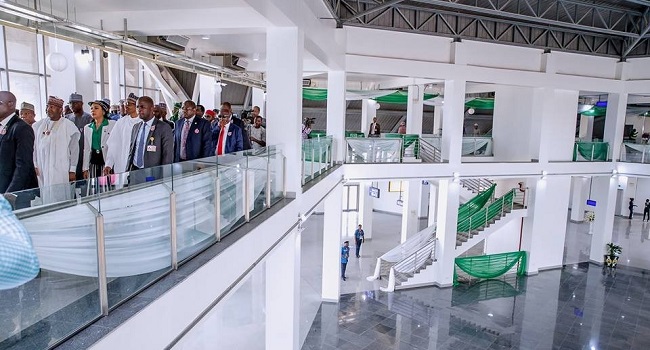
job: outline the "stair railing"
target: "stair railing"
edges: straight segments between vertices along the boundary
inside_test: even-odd
[[[408,258],[415,253],[421,250],[435,240],[435,225],[424,229],[411,237],[405,242],[387,252],[378,258],[377,259],[375,270],[372,276],[367,277],[368,282],[379,279],[383,276],[389,276],[392,267]]]
[[[431,143],[422,138],[419,139],[420,154],[420,158],[423,162],[428,163],[442,163],[442,158],[441,151],[437,148]]]
[[[468,241],[471,238],[472,232],[482,227],[488,226],[489,221],[498,217],[502,217],[506,214],[506,210],[512,211],[514,206],[514,199],[518,190],[519,189],[513,189],[487,206],[483,208],[473,215],[458,224],[459,232],[466,233]],[[461,229],[466,227],[466,231]]]
[[[475,193],[481,192],[491,187],[494,182],[486,178],[469,178],[461,180],[461,185],[466,188]]]

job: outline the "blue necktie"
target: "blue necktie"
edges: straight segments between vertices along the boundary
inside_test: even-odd
[[[143,123],[140,132],[140,136],[138,142],[138,147],[136,147],[135,165],[139,168],[144,168],[144,163],[143,159],[145,150],[145,143],[146,123]]]

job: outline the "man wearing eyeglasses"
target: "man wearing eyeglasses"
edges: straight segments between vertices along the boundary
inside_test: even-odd
[[[234,152],[241,151],[243,150],[243,141],[242,130],[231,122],[231,116],[229,102],[227,106],[225,102],[221,109],[221,113],[218,117],[218,122],[213,129],[212,132],[213,147],[215,148],[215,155],[221,155]]]
[[[197,115],[198,107],[192,100],[186,100],[182,107],[184,117],[176,122],[176,126],[174,130],[174,144],[175,148],[174,157],[174,161],[178,162],[202,158],[214,155],[214,148],[212,145],[212,136],[210,128],[210,123],[206,120]]]

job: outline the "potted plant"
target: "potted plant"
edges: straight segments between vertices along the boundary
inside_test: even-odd
[[[604,257],[604,259],[605,267],[616,268],[617,263],[620,255],[622,251],[622,247],[611,242],[607,244],[606,245],[607,254]]]

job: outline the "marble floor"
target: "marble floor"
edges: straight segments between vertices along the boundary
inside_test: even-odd
[[[377,256],[394,245],[395,232],[399,230],[399,217],[376,213],[373,225],[376,229],[371,243],[364,246],[369,255],[353,261],[348,280],[342,283],[340,304],[322,303],[303,344],[302,350],[321,349],[620,349],[650,349],[650,290],[646,292],[650,282],[650,263],[645,242],[649,240],[650,224],[642,222],[640,216],[630,220],[620,217],[615,218],[613,240],[623,248],[619,269],[613,272],[589,263],[590,237],[588,224],[568,222],[563,268],[543,272],[531,277],[511,277],[477,283],[473,285],[442,289],[430,287],[386,293],[378,292],[378,286],[365,280]]]

